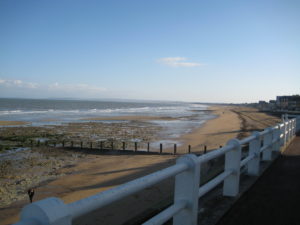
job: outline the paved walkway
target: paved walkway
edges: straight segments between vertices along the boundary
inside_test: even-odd
[[[300,224],[300,137],[297,136],[282,155],[272,164],[258,180],[252,188],[244,194],[230,210],[216,225],[296,225]]]

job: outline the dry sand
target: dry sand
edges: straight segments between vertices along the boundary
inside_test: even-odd
[[[251,132],[259,130],[259,131],[280,122],[279,118],[272,116],[266,114],[258,111],[257,109],[248,107],[228,106],[212,106],[210,108],[217,117],[217,118],[207,121],[204,125],[190,133],[183,136],[179,139],[184,140],[184,144],[180,151],[185,153],[188,148],[190,144],[192,148],[192,152],[202,151],[205,144],[207,146],[208,150],[217,148],[221,145],[224,146],[230,138],[237,138],[241,139],[251,134]]]
[[[240,131],[240,121],[237,114],[232,111],[232,107],[228,107],[226,106],[222,107],[218,106],[209,107],[217,117],[214,119],[208,121],[201,127],[196,129],[192,132],[183,136],[182,138],[186,144],[181,148],[183,152],[186,148],[187,150],[187,145],[191,145],[192,151],[202,151],[205,144],[209,149],[214,149],[219,147],[220,145],[224,145],[229,139],[237,137],[237,135]]]
[[[34,200],[38,200],[47,197],[54,196],[62,198],[67,203],[72,202],[115,186],[169,166],[175,162],[176,156],[168,155],[89,155],[84,161],[70,168],[63,168],[60,172],[68,175],[42,185],[36,188],[36,195]],[[205,123],[205,125],[182,137],[185,143],[181,151],[184,152],[188,144],[192,145],[192,150],[202,150],[202,146],[206,145],[211,149],[225,144],[230,138],[241,137],[246,135],[254,129],[259,130],[279,122],[277,118],[258,112],[254,109],[229,106],[217,106],[211,108],[218,117]],[[124,224],[125,219],[132,220],[126,224],[133,224],[132,219],[152,212],[159,208],[165,202],[172,197],[172,185],[173,180],[169,179],[163,183],[147,189],[139,193],[133,195],[108,207],[100,209],[80,219],[75,221],[75,224],[103,224],[110,225]],[[0,225],[6,225],[18,220],[17,214],[24,205],[29,203],[27,199],[22,201],[18,201],[6,208],[0,209]]]

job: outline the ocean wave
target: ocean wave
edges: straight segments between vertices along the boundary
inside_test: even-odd
[[[95,109],[83,109],[61,110],[57,109],[37,110],[6,110],[0,111],[0,116],[3,115],[11,115],[32,114],[83,114],[87,114],[108,113],[150,113],[157,112],[155,113],[172,112],[182,112],[186,111],[186,107],[174,106],[176,107],[171,107],[165,106],[167,107],[144,107],[122,108],[115,108],[99,109],[93,108]]]
[[[55,113],[77,113],[81,110],[58,110],[50,109],[48,110],[34,110],[30,111],[22,110],[10,110],[0,111],[0,116],[3,115],[14,115],[31,114],[38,114]]]
[[[85,108],[81,109],[77,108],[69,109],[59,109],[55,108],[41,109],[24,109],[0,110],[0,120],[26,121],[30,122],[35,125],[44,124],[56,124],[61,122],[80,121],[81,118],[115,116],[140,115],[146,115],[178,117],[190,116],[194,114],[193,110],[203,110],[207,108],[203,105],[195,104],[189,104],[167,105],[166,106],[158,105],[155,106],[151,105],[144,105],[140,107],[132,106],[134,107],[122,107],[92,108]],[[50,122],[46,121],[50,118],[56,120],[56,122]]]

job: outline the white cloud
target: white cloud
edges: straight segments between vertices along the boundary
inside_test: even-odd
[[[204,64],[193,62],[187,62],[187,58],[183,57],[165,57],[167,58],[162,58],[158,59],[158,62],[168,66],[177,67],[194,67],[203,66]]]
[[[83,84],[61,84],[57,82],[53,83],[48,86],[49,90],[57,90],[66,92],[81,91],[97,93],[98,92],[102,92],[106,91],[106,89],[102,87],[95,86],[82,83]]]
[[[82,83],[76,84],[64,84],[56,82],[52,84],[45,84],[29,82],[17,79],[6,79],[0,78],[0,90],[2,95],[7,95],[14,96],[18,93],[24,93],[17,95],[26,96],[34,96],[39,95],[39,97],[96,97],[103,94],[106,90],[105,88],[96,86],[94,85],[90,85]]]
[[[25,82],[21,80],[10,80],[0,79],[0,85],[8,87],[14,87],[27,88],[34,89],[38,87],[39,85],[35,83],[29,82]]]

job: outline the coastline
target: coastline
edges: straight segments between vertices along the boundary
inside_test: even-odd
[[[70,162],[70,166],[61,166],[55,170],[56,177],[53,177],[54,180],[43,183],[36,187],[36,192],[35,201],[46,197],[55,196],[62,198],[67,203],[75,201],[145,175],[174,164],[177,156],[171,155],[115,155],[87,154],[79,160]],[[203,150],[203,145],[207,145],[209,150],[225,144],[230,138],[234,138],[245,135],[253,129],[262,129],[268,126],[268,122],[271,126],[279,119],[259,112],[255,109],[231,106],[211,106],[209,108],[216,117],[205,122],[204,124],[179,138],[184,144],[178,149],[178,153],[186,153],[187,145],[192,145],[192,152],[195,150]],[[137,194],[118,205],[112,210],[118,212],[122,211],[120,218],[114,218],[117,216],[108,211],[109,216],[105,214],[105,210],[96,214],[92,214],[88,220],[90,225],[100,213],[104,216],[99,223],[110,224],[121,224],[122,216],[126,217],[129,213],[126,208],[132,208],[130,213],[132,217],[136,216],[152,204],[152,200],[161,200],[161,196],[156,192],[165,193],[168,197],[171,192],[167,184],[153,187],[147,190],[147,197],[141,194]],[[5,208],[1,209],[3,216],[0,216],[0,225],[6,225],[17,221],[20,210],[25,204],[29,204],[27,198],[17,201]],[[102,219],[105,219],[103,223]]]
[[[203,151],[204,145],[206,145],[208,150],[212,150],[220,147],[226,145],[227,141],[233,138],[241,139],[245,137],[250,135],[254,131],[260,131],[268,127],[273,126],[281,121],[281,119],[272,115],[269,115],[254,108],[249,107],[233,106],[224,106],[214,105],[209,108],[216,117],[207,121],[201,126],[195,129],[190,133],[186,134],[181,137],[184,142],[182,151],[185,152],[189,145],[191,145],[192,152],[198,152],[197,150]]]
[[[182,136],[181,138],[184,143],[181,148],[184,153],[188,147],[188,145],[191,145],[192,151],[203,151],[205,145],[207,146],[208,150],[217,148],[221,145],[225,145],[228,140],[236,137],[240,131],[240,120],[236,114],[237,113],[232,112],[232,106],[223,106],[213,105],[208,108],[212,114],[216,116],[215,118],[207,120],[205,123],[191,132]]]

